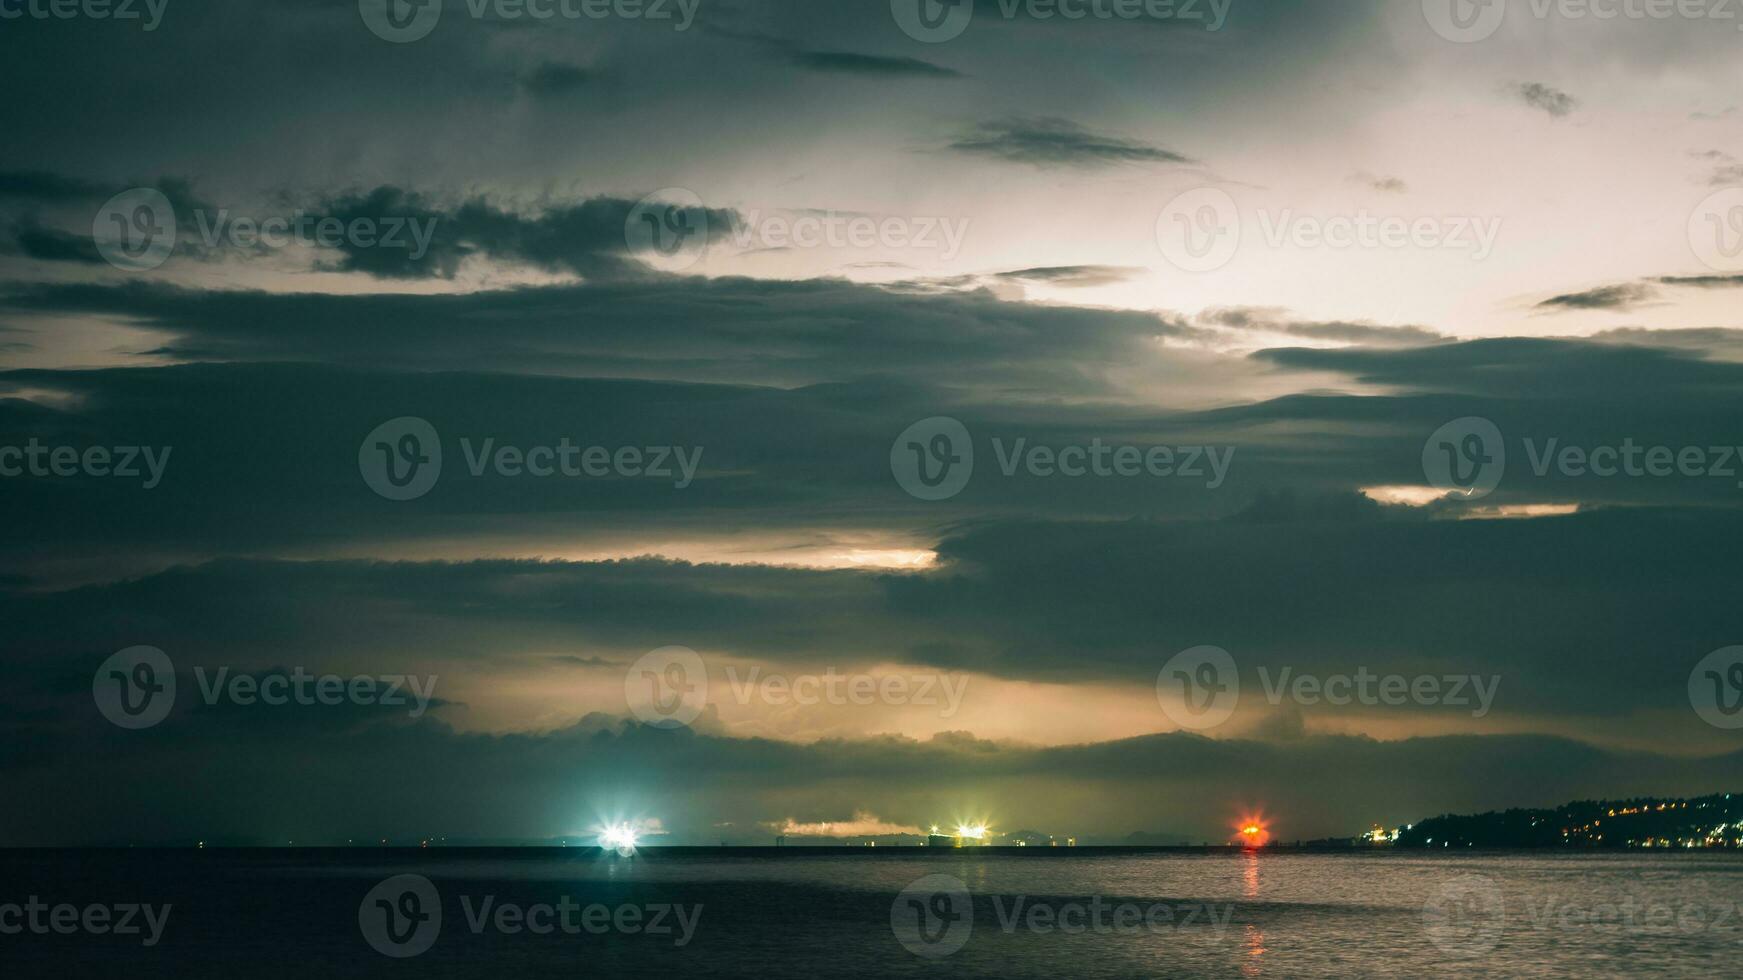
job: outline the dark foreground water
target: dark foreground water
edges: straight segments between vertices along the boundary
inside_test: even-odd
[[[1593,855],[1243,854],[877,850],[696,851],[647,849],[630,859],[577,850],[0,852],[0,977],[795,977],[1187,977],[1422,976],[1454,971],[1529,977],[1641,974],[1700,977],[1736,975],[1743,953],[1743,855],[1698,853]]]

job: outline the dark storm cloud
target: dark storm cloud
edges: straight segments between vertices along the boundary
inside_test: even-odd
[[[1674,277],[1661,277],[1657,281],[1665,285],[1680,286],[1707,289],[1743,288],[1743,275],[1706,275],[1704,276]]]
[[[1731,411],[1743,387],[1743,366],[1712,358],[1688,335],[1669,341],[1500,340],[1265,351],[1243,359],[1168,344],[1196,334],[1150,315],[1001,303],[980,292],[915,295],[839,282],[669,281],[451,296],[326,296],[196,292],[150,287],[38,287],[9,297],[13,312],[117,316],[170,334],[166,352],[220,363],[153,369],[6,372],[0,384],[50,396],[0,403],[0,428],[8,445],[28,440],[178,447],[168,479],[149,494],[114,480],[85,481],[76,495],[54,481],[0,480],[7,509],[38,515],[8,542],[22,569],[125,542],[144,563],[286,547],[323,528],[314,540],[392,555],[396,542],[467,535],[553,535],[575,522],[658,540],[691,532],[726,513],[770,530],[825,524],[890,531],[1018,512],[1073,518],[1228,516],[1267,492],[1350,493],[1361,487],[1423,484],[1422,440],[1448,420],[1474,415],[1493,419],[1508,436],[1589,446],[1633,441],[1677,447],[1735,445]],[[679,493],[624,481],[449,480],[418,506],[387,508],[358,479],[357,446],[379,422],[409,413],[429,419],[447,438],[496,436],[504,444],[704,445],[708,452],[696,483]],[[1054,447],[1091,442],[1236,448],[1226,481],[1065,480],[1000,475],[989,439]],[[891,440],[914,421],[939,415],[960,417],[980,441],[986,476],[947,504],[923,505],[899,491],[888,473]],[[1558,503],[1736,507],[1733,480],[1607,480],[1532,473],[1522,459],[1486,505]],[[1209,411],[1157,408],[1147,386],[1163,378],[1204,386],[1204,401],[1229,401],[1226,389],[1280,372],[1343,380],[1350,393],[1297,394]]]
[[[1098,265],[1080,265],[1034,268],[1004,272],[997,275],[998,279],[1026,282],[1039,282],[1066,288],[1086,288],[1114,284],[1134,279],[1145,272],[1142,268]]]
[[[1645,347],[1624,349],[1613,345],[1547,338],[1499,338],[1393,350],[1350,348],[1332,350],[1284,349],[1255,353],[1256,359],[1299,370],[1332,371],[1375,384],[1404,386],[1409,392],[1476,395],[1515,401],[1521,408],[1537,407],[1560,418],[1553,405],[1539,404],[1544,397],[1613,400],[1618,415],[1647,410],[1656,403],[1672,413],[1685,414],[1690,422],[1718,409],[1713,395],[1743,381],[1735,366],[1710,362],[1684,351]]]
[[[1711,162],[1715,167],[1709,176],[1708,181],[1711,186],[1726,186],[1743,180],[1743,164],[1730,154],[1719,150],[1711,150],[1692,154],[1696,158]]]
[[[104,182],[63,174],[38,171],[0,171],[0,199],[6,200],[12,209],[60,205],[77,205],[94,208],[116,194],[139,187],[152,187],[162,192],[177,210],[195,210],[209,207],[194,191],[192,182],[184,178],[169,176],[138,182]]]
[[[194,841],[343,843],[354,838],[527,840],[592,834],[606,820],[657,818],[665,832],[654,841],[675,844],[768,844],[784,820],[850,819],[856,810],[921,827],[971,813],[1086,841],[1116,843],[1136,830],[1221,842],[1231,819],[1260,802],[1285,839],[1351,834],[1372,819],[1396,825],[1439,813],[1554,804],[1568,799],[1722,791],[1743,776],[1739,754],[1702,758],[1603,751],[1562,739],[1523,736],[1426,738],[1395,742],[1331,736],[1280,742],[1214,741],[1187,735],[1156,735],[1082,746],[1039,748],[997,744],[954,733],[919,741],[895,737],[801,745],[614,726],[596,718],[545,734],[498,736],[460,733],[439,722],[361,722],[333,709],[304,710],[315,719],[296,725],[275,724],[261,711],[190,709],[144,735],[107,727],[88,706],[76,729],[27,741],[31,751],[6,757],[8,787],[33,804],[0,810],[0,839],[9,844],[178,844]]]
[[[1562,118],[1571,114],[1577,107],[1579,103],[1573,96],[1545,84],[1536,82],[1519,83],[1514,89],[1515,94],[1527,105],[1545,112],[1554,118]]]
[[[86,179],[39,171],[14,171],[0,173],[0,198],[37,203],[100,201],[122,189]]]
[[[1067,119],[1047,118],[1015,118],[985,122],[974,131],[958,137],[948,148],[960,153],[1043,167],[1070,167],[1091,169],[1130,163],[1191,163],[1191,159],[1169,150],[1143,142],[1094,133]]]
[[[1382,176],[1364,171],[1360,171],[1351,175],[1349,179],[1353,182],[1366,186],[1373,190],[1388,193],[1402,193],[1408,191],[1408,185],[1403,179],[1393,176]]]
[[[105,263],[92,238],[92,223],[103,203],[116,194],[142,186],[158,189],[178,212],[185,214],[207,207],[197,196],[190,181],[170,176],[143,183],[109,183],[42,171],[0,171],[0,254],[13,254],[40,261],[96,265]],[[191,238],[178,243],[180,254],[200,256],[205,252]]]
[[[842,51],[820,51],[794,50],[789,53],[792,63],[807,70],[889,77],[913,76],[939,78],[953,78],[962,77],[958,71],[912,57],[890,57]]]
[[[475,256],[506,264],[605,279],[644,276],[649,272],[631,249],[625,227],[639,201],[607,196],[519,211],[480,196],[448,202],[398,186],[384,185],[370,189],[305,199],[293,194],[280,194],[284,214],[305,214],[309,225],[333,218],[347,225],[362,219],[380,227],[386,219],[431,232],[427,245],[402,229],[390,244],[385,230],[364,240],[351,235],[336,235],[330,247],[339,257],[324,263],[329,269],[387,279],[454,278],[464,261]],[[0,174],[0,194],[23,202],[23,215],[10,225],[14,250],[34,259],[101,263],[89,233],[90,221],[103,200],[128,188],[39,173]],[[205,203],[184,178],[161,178],[153,184],[169,199],[181,231],[176,247],[178,254],[209,262],[251,251],[235,244],[230,232],[245,213]],[[546,64],[525,81],[538,95],[558,95],[586,82],[587,72],[570,66]],[[706,228],[713,240],[724,240],[738,216],[732,210],[685,207],[683,216],[693,227]],[[51,205],[75,205],[71,231],[43,224],[37,215]]]
[[[430,247],[421,256],[416,250],[365,245],[346,235],[337,246],[343,257],[333,265],[339,271],[363,272],[381,278],[453,278],[466,258],[480,256],[511,264],[525,264],[551,272],[569,272],[592,279],[647,275],[647,269],[634,257],[625,228],[638,202],[600,196],[575,204],[555,206],[534,214],[521,214],[477,197],[445,208],[418,194],[394,187],[379,187],[369,192],[326,200],[320,207],[321,215],[347,222],[391,216],[420,222],[434,229]],[[686,219],[694,227],[707,228],[711,236],[723,237],[736,216],[728,210],[684,208]]]
[[[1538,303],[1538,309],[1569,311],[1574,310],[1611,310],[1626,312],[1658,298],[1658,292],[1654,285],[1711,290],[1743,287],[1743,276],[1729,275],[1702,275],[1698,276],[1663,276],[1637,282],[1608,285],[1583,291],[1556,296]]]
[[[1303,338],[1377,347],[1408,346],[1432,343],[1448,342],[1452,339],[1424,327],[1382,325],[1360,322],[1332,321],[1304,321],[1291,319],[1281,310],[1243,307],[1206,310],[1195,318],[1196,323],[1237,331],[1271,333]]]
[[[554,97],[567,95],[585,88],[598,79],[598,72],[575,65],[558,62],[544,62],[522,76],[520,85],[531,94],[541,97]]]
[[[1181,329],[1155,314],[1013,304],[978,291],[923,295],[836,280],[789,281],[646,277],[633,281],[435,296],[282,294],[259,292],[204,292],[148,285],[23,287],[0,299],[0,308],[46,313],[82,313],[123,317],[173,335],[161,353],[191,359],[309,361],[406,370],[482,370],[798,386],[874,378],[946,383],[1104,397],[1108,391],[1099,376],[1134,359],[1157,359],[1153,339]],[[613,240],[609,217],[560,220],[594,232],[573,238],[530,231],[523,222],[484,210],[468,217],[462,208],[455,225],[437,235],[432,255],[451,258],[478,240],[495,242],[496,252],[588,268],[622,258],[621,217]],[[456,228],[482,229],[475,237]]]
[[[1699,728],[1686,700],[1689,671],[1702,656],[1743,636],[1743,610],[1732,600],[1743,580],[1733,554],[1743,538],[1743,514],[1629,507],[1537,521],[1444,521],[1374,506],[1348,494],[1269,498],[1228,520],[990,520],[946,534],[937,570],[913,573],[695,564],[650,558],[612,561],[323,562],[219,561],[102,585],[0,591],[11,647],[2,702],[21,706],[63,684],[69,695],[89,696],[64,674],[81,658],[147,642],[194,663],[222,663],[263,671],[313,656],[358,672],[428,671],[489,694],[493,680],[523,672],[557,653],[622,664],[670,643],[796,669],[890,662],[1054,683],[1153,684],[1160,664],[1176,651],[1210,642],[1234,653],[1246,683],[1261,691],[1258,669],[1354,673],[1358,671],[1501,676],[1497,713],[1582,725],[1593,719],[1653,711]],[[1402,720],[1470,718],[1456,707],[1377,708]],[[279,521],[302,523],[303,515],[266,502]],[[376,506],[377,520],[401,525],[390,506]],[[1662,726],[1654,735],[1671,741],[1688,732]]]
[[[28,216],[14,223],[13,230],[14,240],[13,245],[18,253],[32,259],[55,262],[71,262],[96,265],[105,262],[90,235],[79,235],[43,226],[33,217]],[[8,249],[0,242],[0,252]]]
[[[1605,310],[1628,311],[1657,297],[1656,292],[1648,285],[1635,283],[1601,287],[1586,291],[1556,296],[1538,303],[1538,309],[1573,310]]]

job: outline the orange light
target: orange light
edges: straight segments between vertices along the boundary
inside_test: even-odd
[[[1260,847],[1269,842],[1270,835],[1267,823],[1262,814],[1252,813],[1244,816],[1234,825],[1237,832],[1237,838],[1243,846],[1250,849]]]

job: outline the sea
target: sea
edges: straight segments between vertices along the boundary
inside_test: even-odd
[[[0,850],[0,977],[252,978],[411,977],[764,977],[821,980],[866,977],[1108,978],[1119,977],[1420,977],[1457,973],[1511,977],[1735,976],[1743,955],[1743,855],[1715,851],[1449,853],[1394,850],[1330,852],[1060,848],[646,848],[624,853],[579,847],[546,849]]]

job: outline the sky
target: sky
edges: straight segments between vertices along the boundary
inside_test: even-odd
[[[29,805],[0,811],[0,843],[549,839],[630,821],[666,844],[865,838],[966,820],[1089,840],[1223,840],[1241,816],[1262,810],[1281,839],[1344,836],[1449,812],[1743,788],[1743,431],[1743,15],[1724,3],[1194,0],[850,0],[529,0],[136,0],[126,6],[7,0],[0,12],[0,478],[0,773]]]

